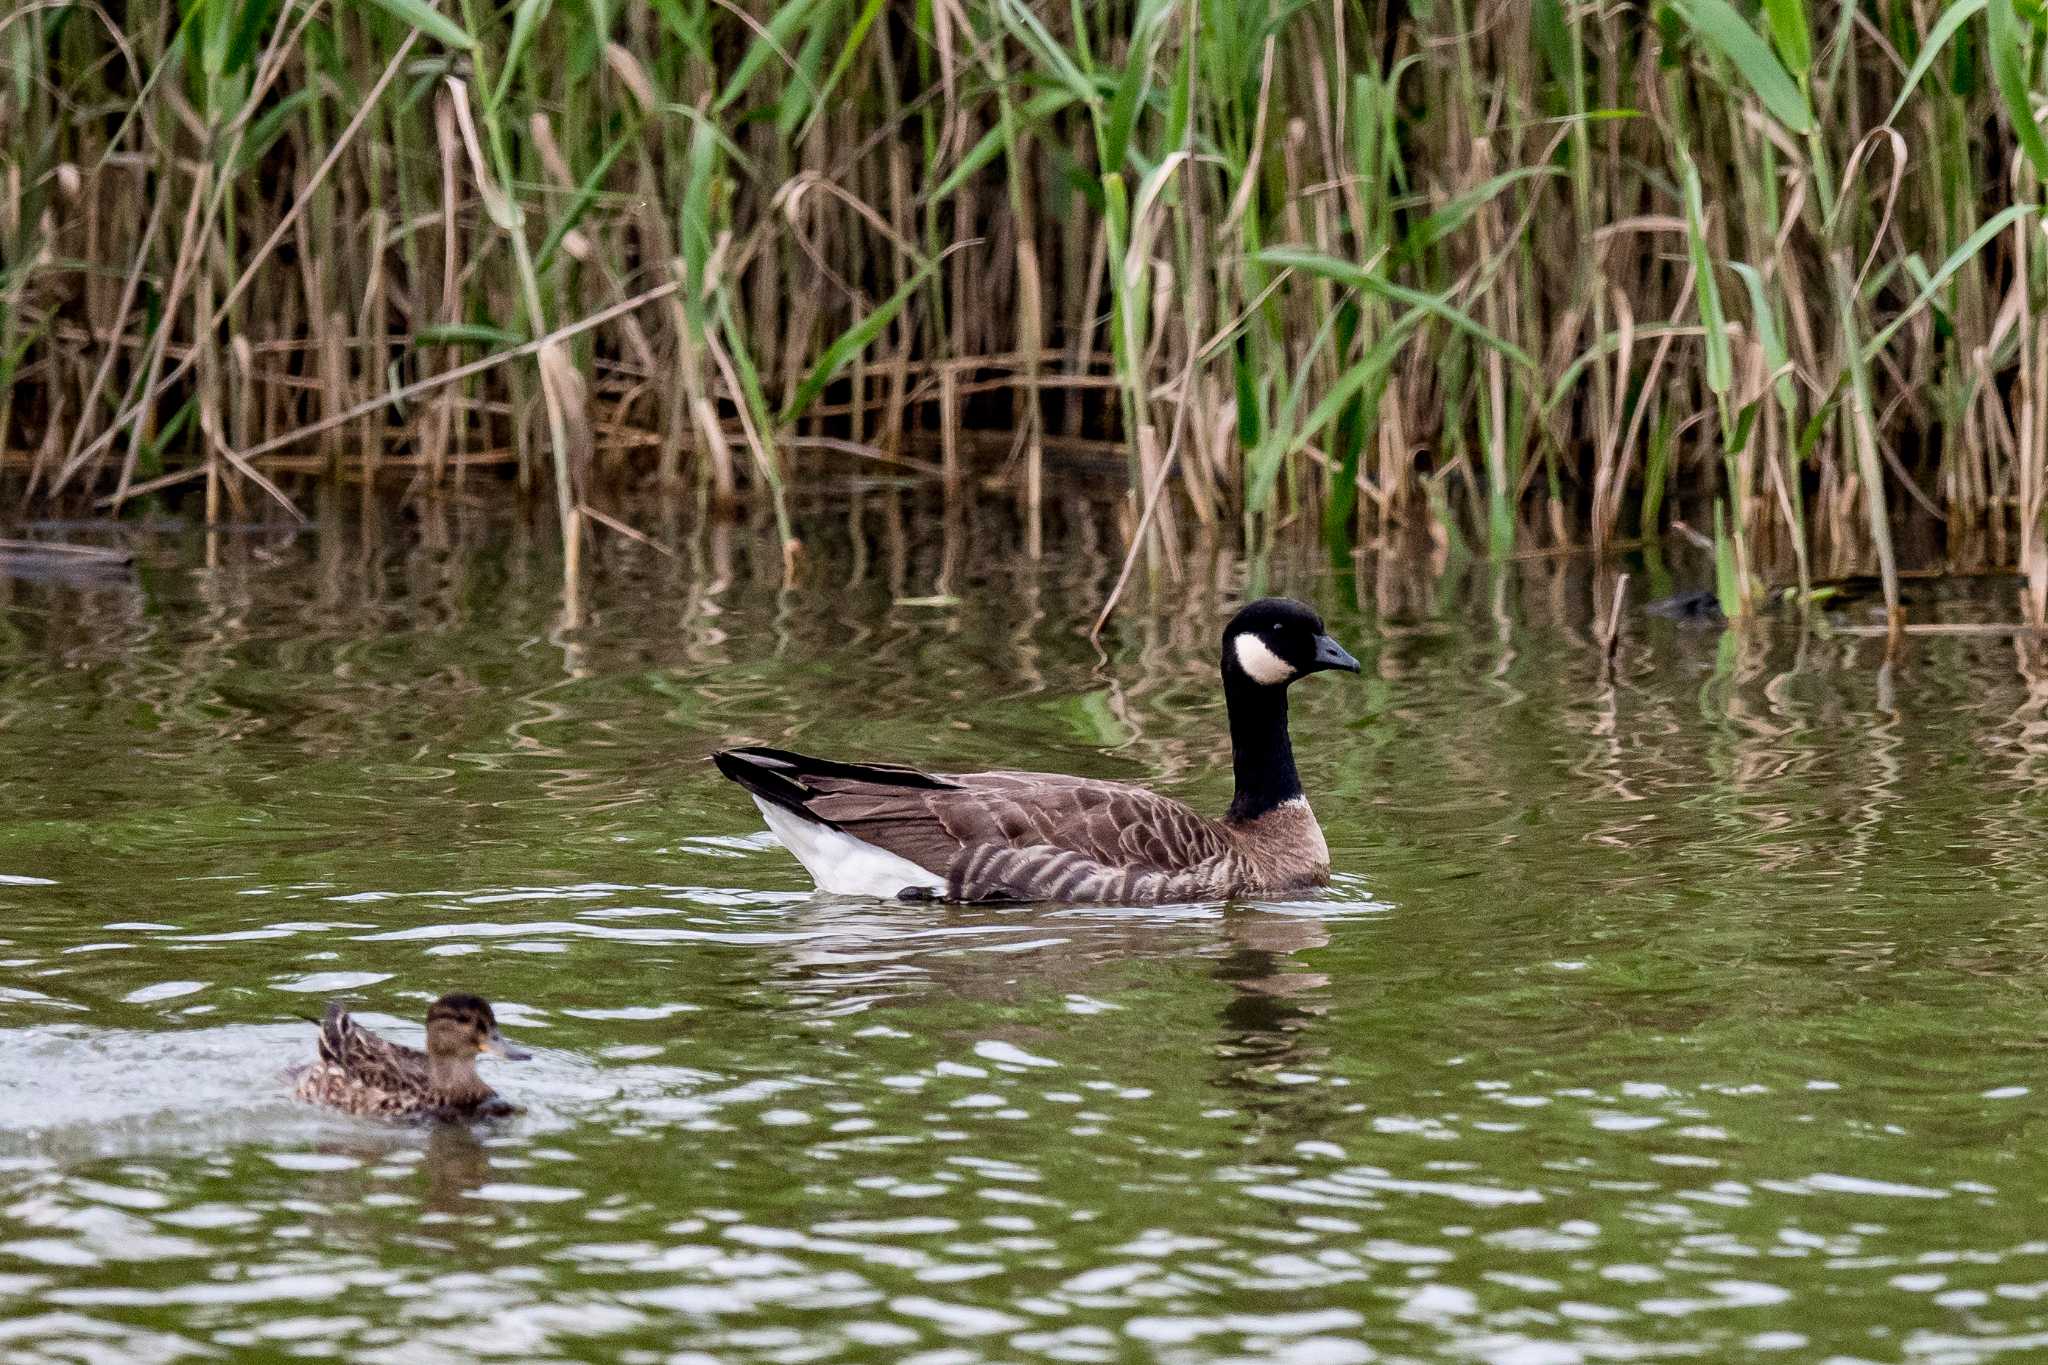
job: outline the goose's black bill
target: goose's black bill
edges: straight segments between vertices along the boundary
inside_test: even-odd
[[[1358,661],[1328,634],[1318,635],[1311,671],[1336,670],[1358,673],[1361,667]]]

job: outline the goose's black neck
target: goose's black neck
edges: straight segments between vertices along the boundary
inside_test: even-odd
[[[1235,794],[1225,818],[1230,823],[1248,822],[1285,802],[1303,795],[1291,748],[1285,686],[1259,685],[1226,665],[1223,677],[1233,752]]]

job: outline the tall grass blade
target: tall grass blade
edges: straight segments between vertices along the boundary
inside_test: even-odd
[[[1886,118],[1886,123],[1896,123],[1922,80],[1956,33],[1970,19],[1985,8],[1986,0],[1955,0],[1942,14],[1922,41],[1919,52],[1902,82],[1896,98]]]
[[[444,45],[459,51],[471,51],[476,45],[474,38],[457,22],[436,10],[424,0],[368,0],[374,5]]]
[[[1532,370],[1536,362],[1523,348],[1493,332],[1464,311],[1449,304],[1448,295],[1434,296],[1400,285],[1381,274],[1348,261],[1297,247],[1271,247],[1256,254],[1261,264],[1303,270],[1338,283],[1423,310]]]
[[[937,270],[939,261],[927,261],[890,297],[833,340],[786,403],[777,420],[779,426],[786,427],[798,420],[824,391],[843,366],[873,342]]]
[[[1694,284],[1696,303],[1702,329],[1706,361],[1705,378],[1709,390],[1716,395],[1726,395],[1732,383],[1732,356],[1726,330],[1726,319],[1714,273],[1714,257],[1706,235],[1700,180],[1696,166],[1688,155],[1683,161],[1686,237],[1695,275]]]
[[[1989,0],[1986,9],[1989,53],[1996,83],[2021,149],[2039,176],[2048,181],[2048,139],[2043,138],[2034,108],[2026,28],[2016,13],[2013,0]]]
[[[1669,0],[1673,7],[1696,33],[1732,63],[1769,112],[1794,133],[1805,134],[1814,128],[1813,114],[1804,95],[1768,45],[1747,20],[1725,0]]]

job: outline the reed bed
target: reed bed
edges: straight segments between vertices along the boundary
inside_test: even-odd
[[[322,482],[479,497],[514,489],[553,501],[572,578],[590,536],[638,533],[616,510],[651,491],[710,509],[758,503],[794,549],[786,500],[801,481],[898,476],[1012,493],[1034,552],[1054,480],[1121,478],[1132,559],[1170,578],[1190,526],[1255,543],[1289,521],[1316,518],[1334,546],[1422,531],[1506,554],[1662,535],[1677,509],[1715,544],[1722,604],[1734,614],[1848,571],[1878,571],[1896,607],[1898,528],[1932,523],[1941,561],[2017,568],[2028,619],[2048,616],[2048,280],[2042,236],[2041,11],[2018,0],[1572,4],[1562,0],[1118,0],[646,0],[192,0],[156,7],[27,0],[0,18],[0,487],[27,510],[203,499],[208,518],[289,515]]]

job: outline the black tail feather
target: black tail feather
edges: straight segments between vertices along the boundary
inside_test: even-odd
[[[822,825],[838,827],[809,809],[809,802],[819,794],[804,783],[805,777],[925,790],[947,789],[955,784],[903,765],[842,763],[766,747],[746,747],[713,752],[712,761],[722,774],[756,796]]]
[[[773,750],[757,749],[739,749],[713,752],[712,759],[720,773],[757,797],[811,820],[818,819],[805,808],[813,794],[788,774],[793,766],[782,761],[782,755]]]

